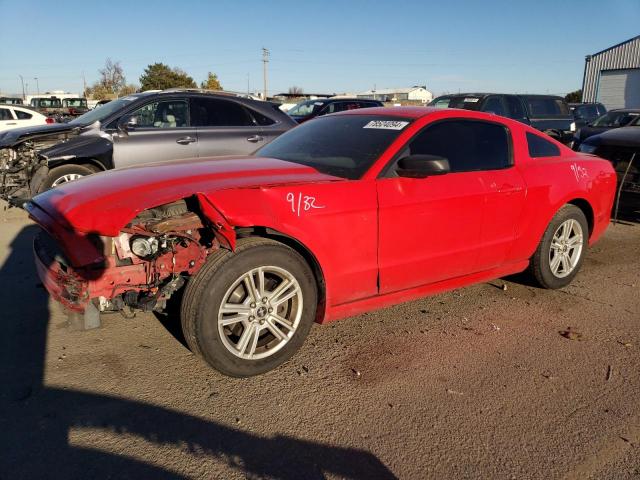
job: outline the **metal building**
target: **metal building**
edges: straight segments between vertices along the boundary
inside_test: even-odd
[[[586,56],[583,83],[583,102],[602,102],[608,109],[619,108],[640,108],[640,34],[638,36],[594,54]]]

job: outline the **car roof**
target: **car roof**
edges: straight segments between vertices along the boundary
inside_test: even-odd
[[[37,110],[30,106],[31,105],[18,104],[14,104],[0,103],[0,107],[18,108],[19,109],[26,110],[37,113]]]
[[[561,97],[556,95],[544,94],[533,94],[511,93],[498,93],[494,92],[484,93],[460,93],[448,94],[442,95],[435,98],[448,97],[485,97],[491,95],[502,95],[507,96],[507,95],[520,97],[531,98],[552,98],[557,99],[559,98],[565,100]]]
[[[631,113],[640,113],[640,109],[638,108],[621,108],[619,109],[612,109],[607,112],[608,113],[612,112]]]

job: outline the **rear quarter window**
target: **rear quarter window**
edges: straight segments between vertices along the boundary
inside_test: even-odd
[[[33,118],[32,117],[32,115],[26,112],[18,110],[14,110],[14,112],[18,119],[24,119],[24,120]]]
[[[547,140],[533,133],[527,132],[526,134],[529,156],[532,158],[560,156],[560,150],[558,146]]]

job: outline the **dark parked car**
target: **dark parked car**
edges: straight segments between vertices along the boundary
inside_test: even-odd
[[[594,121],[599,117],[605,114],[607,111],[606,107],[600,103],[569,103],[568,105],[570,110],[573,115],[576,125],[576,130]]]
[[[94,109],[101,106],[106,104],[110,102],[112,100],[108,99],[102,99],[104,100],[100,100],[95,104]]]
[[[72,117],[76,117],[82,115],[88,111],[88,106],[86,98],[65,98],[62,102],[64,111],[66,116]]]
[[[582,142],[588,138],[611,129],[622,127],[627,125],[640,116],[640,109],[617,109],[610,111],[598,118],[594,121],[584,126],[577,130],[574,136],[572,148],[577,151]]]
[[[174,89],[135,94],[112,101],[66,123],[11,130],[0,135],[0,197],[15,204],[21,204],[31,196],[61,184],[99,171],[145,163],[224,155],[248,155],[297,124],[274,104],[227,93],[207,93],[195,90]]]
[[[14,105],[23,105],[23,101],[21,98],[13,97],[0,97],[0,103]]]
[[[298,123],[302,123],[315,117],[338,112],[363,108],[378,107],[384,106],[382,102],[376,100],[372,100],[348,98],[330,98],[328,99],[323,99],[309,100],[299,103],[290,109],[287,113]]]
[[[634,120],[626,126],[606,131],[588,138],[580,145],[579,151],[586,153],[591,153],[611,161],[618,177],[618,188],[622,182],[620,198],[620,207],[640,211],[640,116],[636,116]]]
[[[62,101],[60,98],[53,96],[49,97],[38,97],[32,98],[29,105],[40,113],[46,116],[58,119],[61,119],[64,114],[64,110],[62,105]]]
[[[438,108],[456,108],[486,112],[507,117],[529,125],[549,135],[565,144],[569,144],[575,131],[575,122],[567,104],[562,97],[546,95],[499,94],[489,93],[462,93],[453,95],[446,95],[435,98],[429,105]]]

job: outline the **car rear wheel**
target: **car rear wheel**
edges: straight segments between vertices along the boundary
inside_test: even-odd
[[[550,222],[530,263],[530,270],[537,281],[542,287],[552,289],[561,288],[569,284],[577,274],[582,264],[587,249],[589,232],[587,220],[584,214],[578,207],[568,204],[561,208]]]
[[[313,273],[304,259],[297,252],[283,244],[263,238],[239,239],[236,251],[219,250],[211,255],[206,264],[187,284],[181,308],[181,318],[184,336],[191,350],[202,358],[212,367],[224,374],[237,377],[253,376],[271,370],[289,359],[301,346],[314,321],[317,303],[317,290]]]
[[[39,188],[37,193],[41,193],[45,191],[59,186],[65,183],[76,180],[82,177],[95,173],[94,170],[82,165],[63,165],[54,168],[49,171]]]

